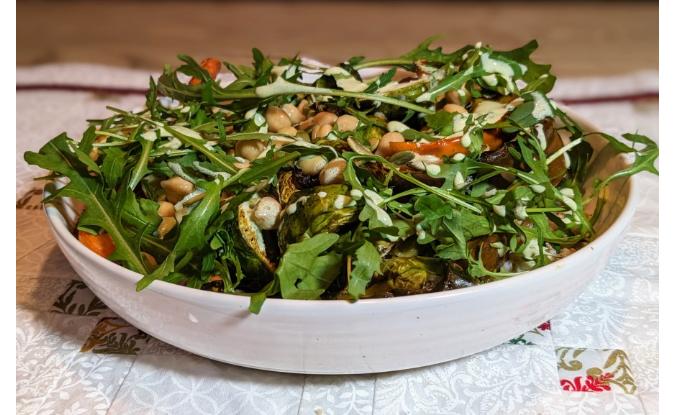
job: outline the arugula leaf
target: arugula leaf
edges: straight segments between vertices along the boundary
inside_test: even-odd
[[[602,135],[617,152],[624,153],[634,153],[635,159],[630,166],[614,173],[602,181],[596,188],[596,193],[614,180],[623,177],[631,176],[643,171],[652,173],[658,175],[659,173],[654,164],[659,154],[659,149],[655,142],[643,135],[626,133],[622,137],[632,143],[633,147],[629,146],[610,135],[602,133]],[[641,149],[634,148],[636,144],[643,144]]]
[[[533,52],[538,48],[538,41],[532,40],[522,47],[509,51],[496,51],[492,52],[493,56],[504,58],[511,60],[524,65],[527,69],[521,78],[529,84],[524,88],[522,92],[538,91],[545,94],[551,91],[556,81],[556,77],[550,73],[551,65],[538,64],[532,61],[530,57]]]
[[[320,233],[306,240],[289,245],[284,254],[276,271],[276,275],[279,280],[282,297],[290,299],[318,299],[321,295],[330,285],[340,272],[341,255],[331,252],[321,255],[338,241],[339,235],[332,233]]]
[[[106,149],[105,154],[101,168],[101,172],[104,180],[107,186],[112,189],[116,189],[119,182],[125,173],[125,167],[127,160],[127,154],[118,148],[116,147],[111,147]]]
[[[401,56],[401,58],[409,59],[412,61],[416,61],[420,60],[430,64],[446,64],[455,62],[457,60],[473,47],[468,45],[451,53],[443,53],[441,46],[434,49],[430,49],[430,45],[440,37],[438,36],[432,36],[421,42],[417,47]]]
[[[167,257],[162,264],[151,273],[144,276],[137,284],[137,291],[144,289],[155,280],[165,278],[171,273],[175,271],[177,260],[194,249],[200,249],[206,246],[206,239],[205,232],[210,220],[219,212],[220,204],[220,193],[230,182],[219,178],[212,182],[201,181],[197,184],[205,190],[204,196],[198,204],[184,220],[179,229],[179,233],[177,241],[171,252]]]
[[[130,179],[128,187],[133,190],[138,184],[141,180],[145,174],[149,173],[148,167],[149,157],[150,153],[153,147],[153,142],[142,138],[137,139],[141,145],[141,153],[137,162],[132,171],[131,179]]]
[[[455,90],[460,88],[463,84],[472,79],[485,74],[485,72],[482,68],[475,66],[470,66],[470,67],[461,72],[449,76],[428,91],[416,98],[416,102],[433,102],[436,97],[450,90]]]
[[[442,135],[451,135],[454,131],[454,125],[453,121],[456,116],[461,116],[460,114],[447,112],[448,111],[437,111],[436,113],[427,115],[425,116],[425,120],[428,126],[438,133]],[[407,130],[407,132],[411,130]]]
[[[371,280],[374,274],[380,272],[381,258],[380,254],[376,247],[369,241],[365,241],[355,252],[355,257],[354,268],[350,275],[347,290],[350,295],[356,300],[365,293],[366,287]]]
[[[80,201],[86,205],[86,209],[80,218],[79,224],[83,226],[97,226],[103,229],[111,236],[116,248],[110,259],[122,262],[128,268],[136,272],[145,273],[146,269],[139,252],[136,248],[132,238],[124,229],[118,218],[117,213],[105,194],[102,186],[98,180],[89,176],[84,166],[79,160],[75,154],[76,143],[67,137],[64,133],[54,138],[42,147],[38,153],[32,152],[25,152],[24,159],[29,163],[57,173],[70,179],[67,185],[53,194],[46,202],[57,197],[71,197]]]
[[[363,92],[369,93],[374,92],[378,89],[388,84],[393,78],[396,73],[396,68],[392,68],[386,72],[385,72],[378,77],[375,81],[371,82],[368,86]]]

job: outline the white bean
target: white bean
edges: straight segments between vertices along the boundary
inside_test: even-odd
[[[384,156],[390,156],[393,152],[390,147],[390,144],[394,142],[403,142],[406,140],[401,133],[397,132],[388,132],[381,137],[379,144],[375,153]]]
[[[284,110],[278,107],[272,106],[266,110],[265,118],[267,122],[269,131],[273,132],[277,132],[281,129],[288,127],[292,125],[291,119]]]
[[[281,209],[280,203],[273,197],[266,196],[260,199],[256,205],[253,212],[252,219],[261,229],[266,230],[275,229],[278,225]]]
[[[265,150],[265,145],[259,140],[246,140],[242,141],[238,141],[235,145],[235,154],[246,159],[250,161],[254,160]]]
[[[160,182],[160,186],[164,189],[166,195],[166,199],[170,202],[174,204],[181,200],[185,196],[192,192],[194,189],[194,185],[190,182],[178,176],[174,176],[174,177]]]
[[[349,114],[344,114],[337,118],[336,122],[337,130],[343,132],[352,131],[356,129],[359,123],[359,119]]]
[[[341,183],[345,180],[343,174],[347,164],[346,160],[340,158],[336,158],[327,163],[321,171],[319,175],[319,180],[322,185],[331,184]]]
[[[321,171],[327,164],[327,160],[322,156],[318,155],[314,155],[301,158],[297,163],[298,166],[304,174],[311,176],[318,175]]]

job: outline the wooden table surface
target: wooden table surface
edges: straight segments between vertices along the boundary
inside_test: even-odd
[[[535,37],[539,42],[538,60],[553,64],[555,74],[567,76],[605,75],[658,68],[658,2],[625,3],[621,2],[482,2],[478,3],[406,2],[181,2],[127,1],[93,2],[75,1],[41,2],[28,0],[17,3],[17,66],[57,62],[88,62],[158,70],[166,63],[176,63],[175,54],[184,52],[198,57],[219,56],[237,63],[250,62],[250,49],[256,46],[274,58],[299,53],[328,62],[337,62],[354,55],[378,57],[398,55],[410,49],[425,37],[437,34],[443,36],[439,44],[450,49],[481,41],[501,50],[516,47]]]

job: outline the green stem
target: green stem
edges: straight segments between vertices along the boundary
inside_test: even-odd
[[[143,139],[139,139],[142,149],[139,160],[134,168],[131,179],[129,183],[129,187],[132,191],[136,187],[142,178],[146,170],[147,165],[149,158],[150,153],[153,147],[153,143]]]
[[[395,164],[391,163],[380,157],[378,157],[379,161],[402,179],[442,198],[477,213],[482,213],[481,209],[476,207],[471,204],[460,199],[458,196],[447,190],[443,190],[433,186],[428,185],[407,174],[400,172]]]
[[[528,213],[537,213],[556,212],[561,212],[569,210],[569,209],[558,207],[554,207],[550,208],[527,208],[526,211]]]
[[[212,162],[229,173],[236,173],[237,169],[228,162],[224,160],[217,154],[212,151],[205,146],[202,139],[197,139],[181,133],[168,125],[164,125],[164,129],[178,139],[184,144],[189,146],[201,153]]]
[[[379,59],[363,61],[355,66],[354,64],[354,69],[358,70],[366,68],[384,66],[399,66],[410,65],[414,64],[414,61],[410,59],[400,58],[387,58],[385,59]]]
[[[322,88],[288,82],[280,76],[273,83],[256,87],[255,92],[256,96],[260,98],[266,98],[281,95],[308,94],[333,96],[353,98],[387,103],[396,106],[427,114],[433,114],[434,111],[418,105],[386,96],[376,94],[346,91],[328,88]],[[215,99],[221,97],[214,94]],[[228,96],[224,99],[230,99]]]
[[[383,203],[386,204],[397,199],[408,196],[417,194],[424,193],[424,189],[414,188],[396,194],[384,200]]]
[[[561,156],[569,150],[582,142],[583,142],[583,138],[581,137],[576,140],[572,141],[559,149],[546,159],[546,164],[549,165],[555,160],[559,157]]]

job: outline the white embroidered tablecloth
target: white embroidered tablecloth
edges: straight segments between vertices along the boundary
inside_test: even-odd
[[[583,294],[549,322],[493,349],[459,360],[420,369],[374,375],[344,376],[303,376],[258,371],[215,362],[176,349],[150,337],[117,317],[89,291],[69,266],[50,235],[31,177],[38,172],[24,164],[22,152],[35,149],[62,130],[77,138],[86,129],[85,119],[106,116],[105,104],[130,109],[143,104],[143,95],[26,89],[22,86],[41,84],[79,84],[131,89],[144,89],[149,73],[90,65],[48,65],[17,70],[17,140],[17,338],[16,348],[17,411],[21,414],[375,414],[655,414],[658,410],[658,178],[644,174],[636,177],[642,199],[632,225],[604,271],[596,277]],[[620,77],[560,80],[552,96],[576,103],[572,108],[611,134],[637,131],[658,140],[658,73],[644,72]],[[618,98],[596,100],[598,96]]]

